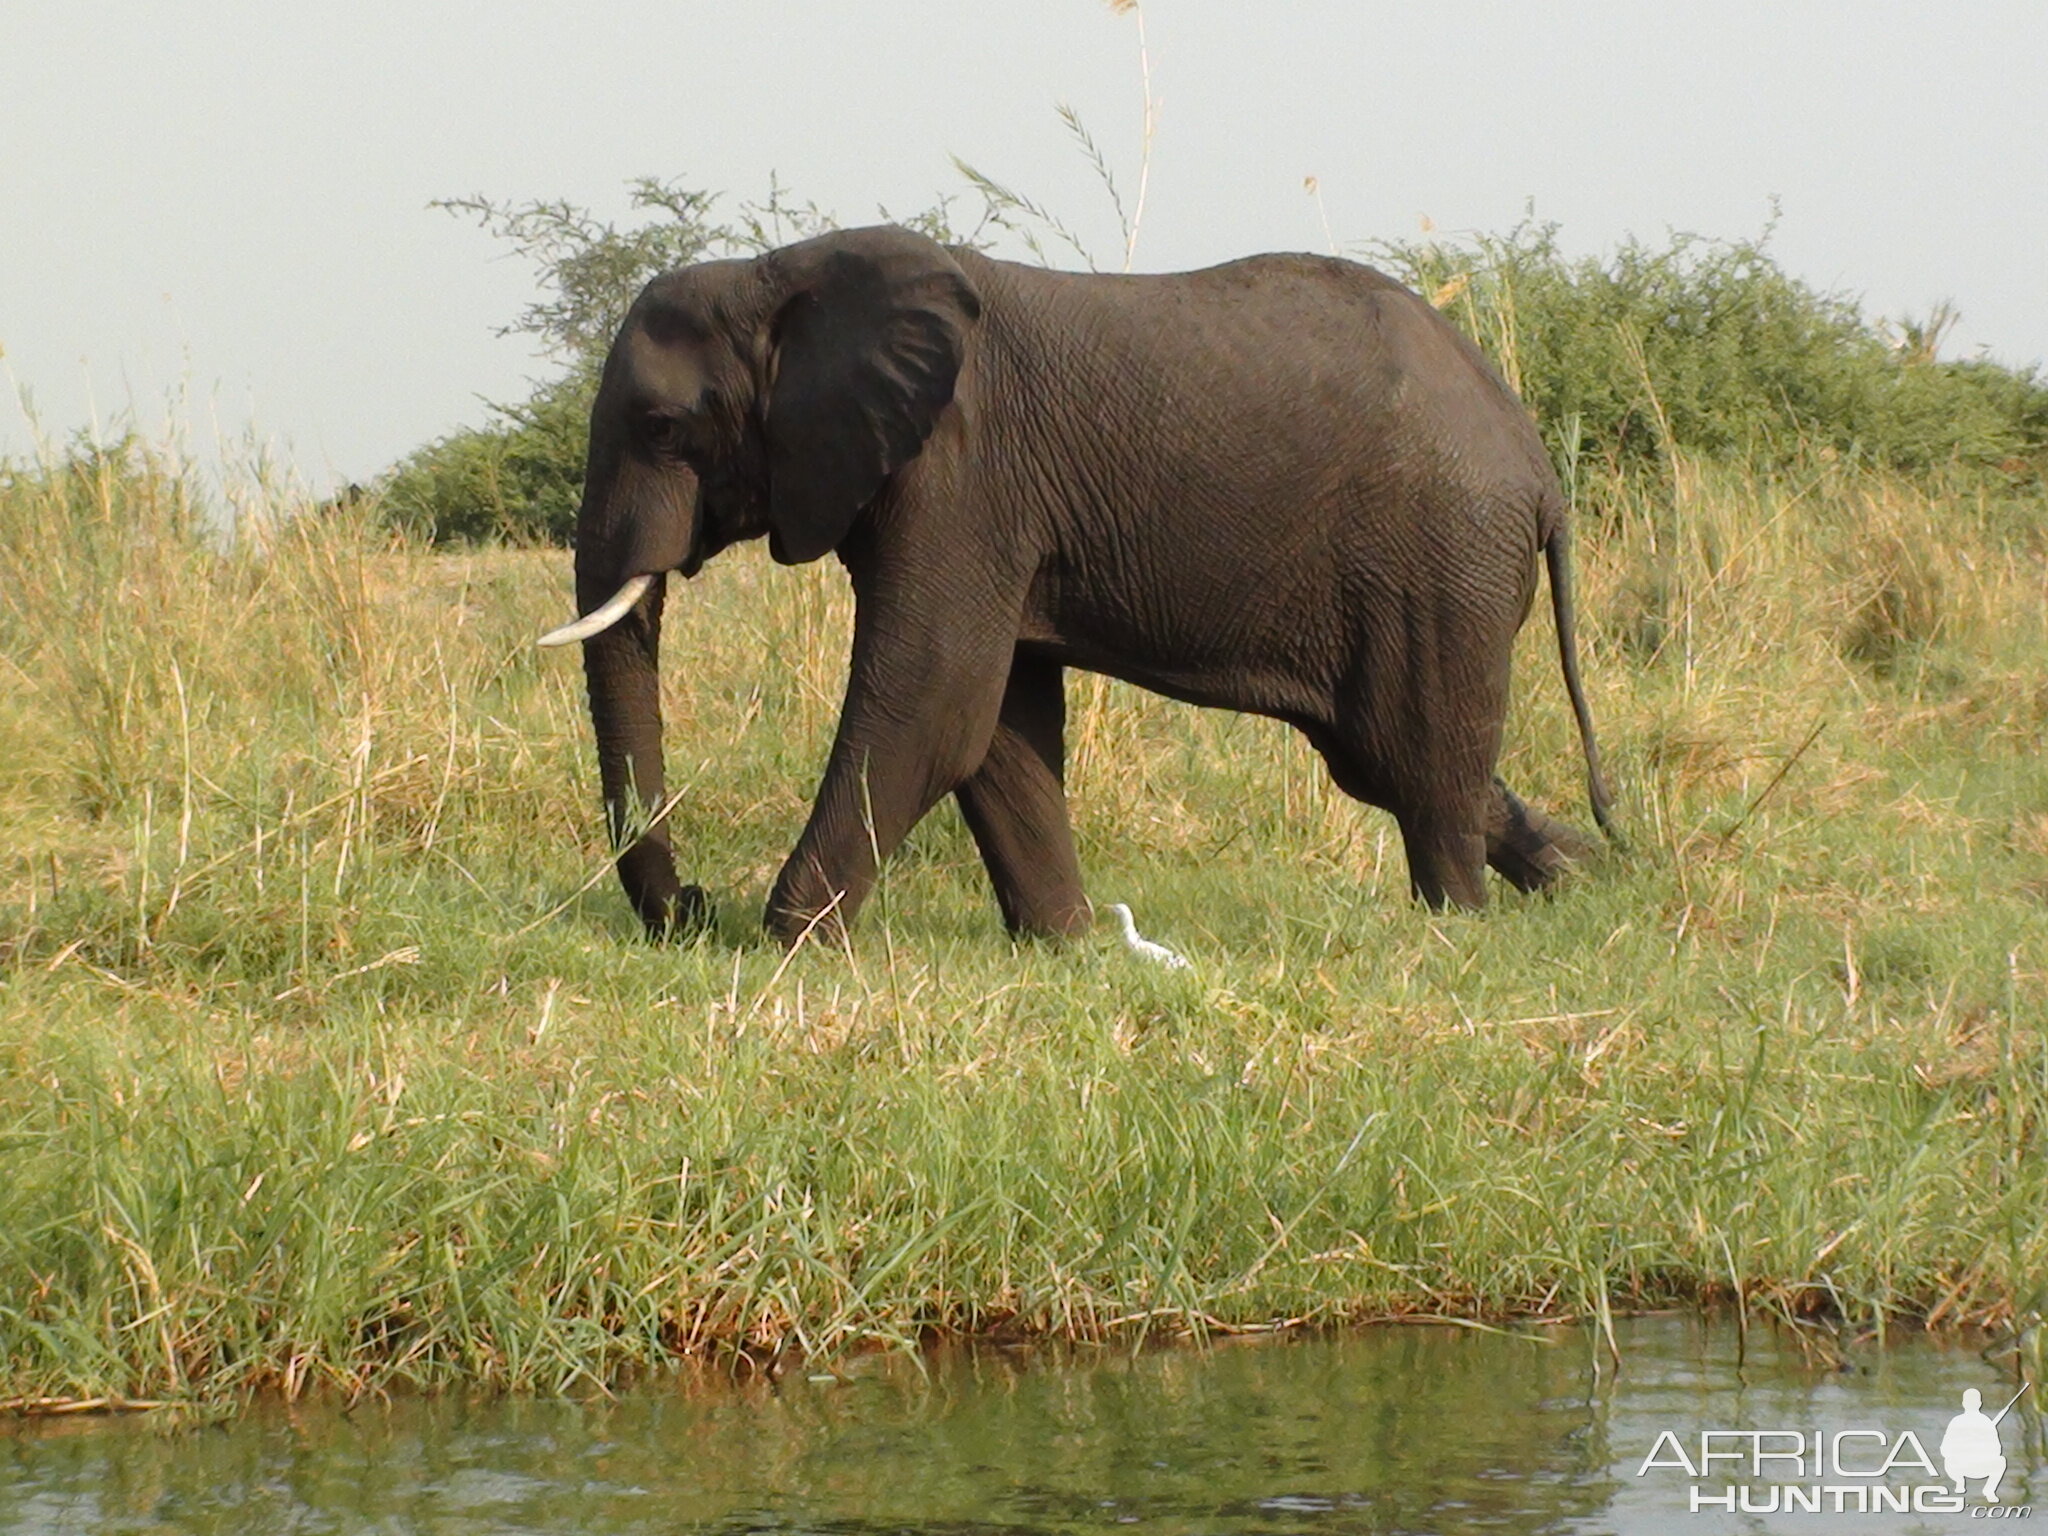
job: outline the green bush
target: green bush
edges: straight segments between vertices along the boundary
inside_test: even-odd
[[[1898,470],[1918,472],[1956,464],[1994,465],[2048,446],[2048,382],[1988,360],[1940,361],[1936,349],[1955,312],[1942,308],[1925,324],[1873,322],[1850,297],[1822,292],[1785,272],[1760,239],[1724,241],[1677,233],[1660,249],[1631,238],[1608,258],[1568,258],[1557,246],[1557,225],[1527,222],[1506,234],[1376,244],[1369,258],[1434,301],[1482,345],[1529,404],[1561,457],[1590,453],[1618,468],[1663,461],[1672,451],[1775,468],[1817,449]]]
[[[569,543],[579,505],[593,377],[589,369],[579,368],[541,388],[523,405],[491,405],[494,420],[481,427],[463,429],[413,452],[381,488],[384,517],[409,532],[439,542]]]

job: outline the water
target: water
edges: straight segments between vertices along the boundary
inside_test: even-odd
[[[1659,1317],[1619,1326],[1623,1369],[1597,1371],[1587,1334],[1554,1329],[1523,1338],[1444,1327],[1387,1327],[1336,1338],[1119,1353],[980,1352],[855,1361],[833,1380],[651,1384],[611,1402],[409,1401],[373,1407],[261,1407],[221,1427],[175,1430],[150,1420],[48,1422],[0,1432],[0,1532],[264,1533],[269,1532],[916,1532],[942,1536],[1119,1531],[1187,1533],[1899,1531],[1986,1529],[1976,1482],[1964,1512],[1858,1514],[1853,1512],[1766,1516],[1689,1510],[1691,1489],[1763,1503],[1784,1489],[1951,1487],[1916,1464],[1858,1479],[1900,1448],[1906,1431],[1938,1466],[1941,1435],[1971,1386],[1994,1413],[2013,1392],[2012,1359],[1983,1358],[1980,1339],[1852,1346],[1844,1369],[1782,1334],[1753,1329],[1745,1360],[1733,1326]],[[1671,1461],[1698,1456],[1702,1430],[1796,1430],[1802,1454],[1846,1431],[1841,1473],[1778,1460],[1760,1477],[1731,1462],[1696,1480]],[[2008,1461],[2000,1511],[2016,1515],[2047,1482],[2031,1395],[1999,1427]]]

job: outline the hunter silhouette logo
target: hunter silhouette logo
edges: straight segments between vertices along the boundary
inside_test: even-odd
[[[1983,1496],[1990,1504],[1999,1502],[1997,1488],[2004,1474],[2006,1463],[1997,1426],[2029,1388],[2027,1383],[1995,1417],[1987,1417],[1981,1410],[1981,1393],[1975,1388],[1967,1389],[1962,1396],[1963,1411],[1951,1420],[1938,1447],[1945,1469],[1958,1494],[1964,1493],[1966,1479],[1985,1478]]]
[[[1815,1513],[1961,1513],[1974,1508],[1977,1517],[2026,1518],[2031,1506],[2000,1503],[2000,1489],[2008,1467],[1998,1426],[2032,1387],[2025,1383],[1994,1416],[1983,1412],[1981,1392],[1973,1388],[1962,1393],[1962,1412],[1951,1417],[1938,1444],[1939,1467],[1916,1430],[1859,1426],[1830,1432],[1815,1428],[1707,1429],[1689,1437],[1670,1429],[1662,1431],[1636,1471],[1639,1479],[1661,1470],[1677,1472],[1692,1481],[1687,1493],[1690,1513],[1713,1510],[1730,1514]],[[1967,1485],[1982,1479],[1981,1503],[1972,1503]]]

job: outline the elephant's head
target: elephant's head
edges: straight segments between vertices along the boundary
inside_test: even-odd
[[[667,571],[693,575],[709,557],[733,542],[766,534],[778,562],[804,563],[838,546],[895,473],[917,456],[952,397],[981,303],[964,273],[940,245],[902,230],[886,227],[833,233],[749,260],[706,263],[657,277],[634,302],[607,356],[593,410],[574,560],[580,620],[543,638],[542,645],[581,641],[608,822],[627,896],[653,936],[701,922],[708,907],[702,890],[678,882],[666,825],[648,820],[665,806],[658,682],[659,625]]]

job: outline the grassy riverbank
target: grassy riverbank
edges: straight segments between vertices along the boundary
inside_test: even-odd
[[[289,496],[248,491],[232,549],[205,532],[182,474],[134,447],[0,482],[0,1399],[213,1397],[246,1389],[477,1382],[554,1391],[685,1350],[835,1348],[947,1329],[1096,1333],[1423,1313],[1583,1315],[1716,1293],[1860,1320],[2015,1321],[2048,1306],[2048,976],[2048,510],[2039,489],[1986,478],[1934,490],[1813,461],[1770,478],[1677,462],[1657,484],[1583,484],[1578,564],[1590,687],[1634,847],[1546,901],[1504,897],[1480,916],[1414,910],[1390,822],[1336,794],[1302,745],[1269,723],[1194,712],[1081,676],[1070,681],[1072,791],[1091,888],[1197,961],[1189,976],[1143,968],[1108,935],[1064,949],[1009,945],[957,817],[939,812],[896,862],[848,952],[770,950],[752,930],[764,889],[800,824],[837,706],[849,608],[836,567],[786,571],[739,551],[671,599],[668,705],[678,844],[722,905],[720,932],[676,951],[641,945],[601,848],[576,662],[529,645],[570,603],[566,555],[408,550],[356,513],[293,517]],[[1542,614],[1525,635],[1505,774],[1525,795],[1583,821],[1582,776]]]

